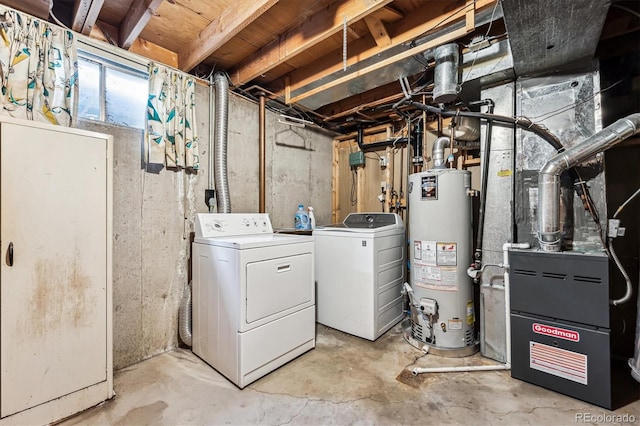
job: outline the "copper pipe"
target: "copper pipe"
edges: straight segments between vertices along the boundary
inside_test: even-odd
[[[266,107],[265,109],[266,102],[264,93],[261,93],[259,99],[260,103],[259,104],[259,213],[265,213],[266,210],[265,205],[266,181],[265,175],[266,175],[265,165],[266,161]]]

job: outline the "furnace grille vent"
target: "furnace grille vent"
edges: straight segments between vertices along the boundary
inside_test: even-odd
[[[515,269],[514,268],[513,273],[517,275],[536,276],[537,274],[537,272],[533,270]]]
[[[602,283],[602,279],[598,277],[594,277],[584,276],[574,275],[573,277],[574,281],[585,282],[590,283],[594,283],[598,284]]]
[[[567,277],[567,275],[566,274],[550,272],[543,272],[541,277],[553,279],[565,280]]]

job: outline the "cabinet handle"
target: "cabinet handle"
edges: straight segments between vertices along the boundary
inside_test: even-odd
[[[277,266],[277,273],[280,273],[290,271],[291,267],[290,266],[292,265],[288,264],[286,265],[281,265]]]
[[[9,267],[13,266],[13,252],[14,252],[13,248],[13,244],[14,243],[10,242],[8,248],[6,256],[6,262]]]

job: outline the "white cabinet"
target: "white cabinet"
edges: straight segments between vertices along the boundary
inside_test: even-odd
[[[106,135],[24,121],[0,119],[0,423],[48,423],[71,415],[112,397],[112,273],[111,269],[112,223],[112,138]]]

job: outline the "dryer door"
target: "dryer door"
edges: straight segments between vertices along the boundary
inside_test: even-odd
[[[246,308],[247,324],[272,316],[281,316],[297,310],[300,306],[312,301],[314,287],[312,265],[312,254],[307,253],[299,255],[248,263],[246,267],[246,284],[247,288],[246,297]]]

